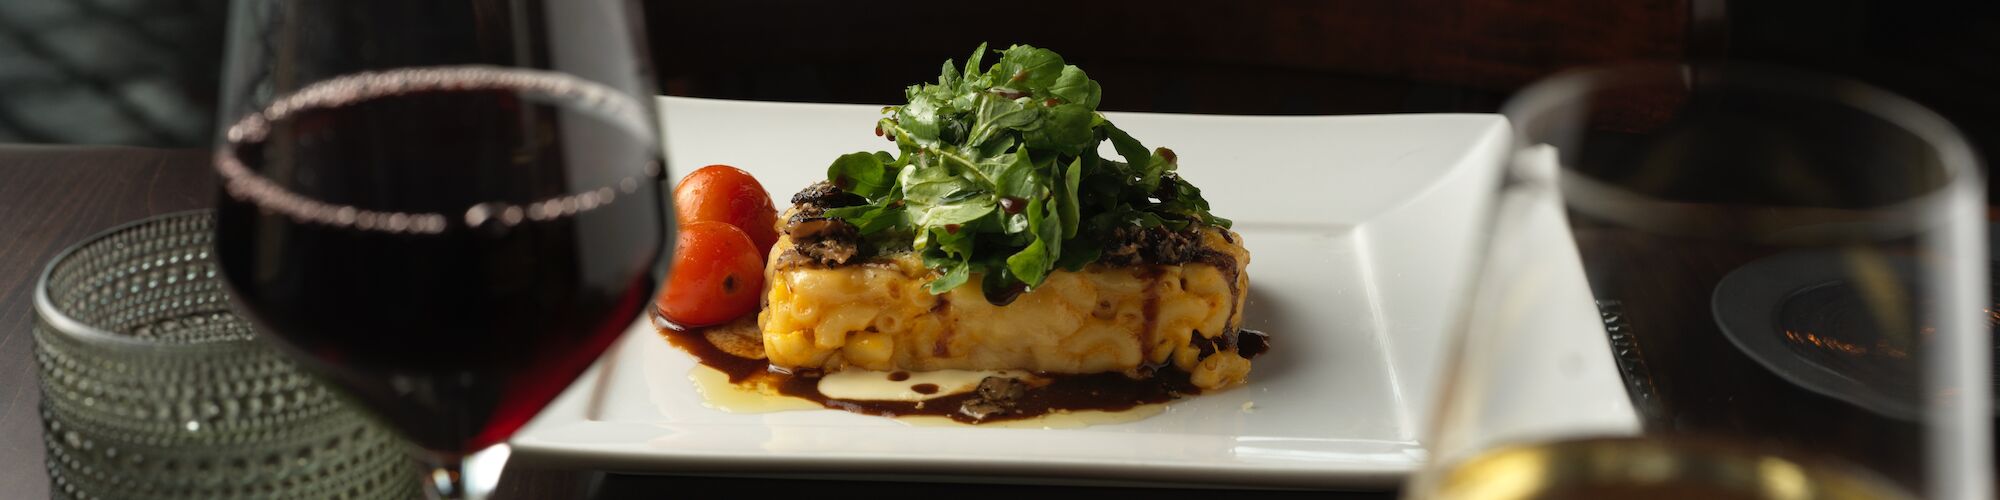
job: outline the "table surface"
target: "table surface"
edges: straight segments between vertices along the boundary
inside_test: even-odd
[[[32,146],[0,145],[0,482],[8,498],[42,498],[49,495],[38,406],[40,397],[30,327],[34,320],[31,293],[36,275],[53,254],[86,236],[116,224],[155,214],[212,206],[215,186],[205,151],[79,146]],[[495,498],[654,498],[666,491],[780,492],[806,489],[914,495],[938,493],[1033,494],[1078,489],[1073,487],[1025,485],[1009,486],[826,480],[786,480],[610,474],[603,471],[550,468],[519,462],[508,465]],[[1224,493],[1232,498],[1300,496],[1341,499],[1394,499],[1394,492],[1320,492],[1238,491]],[[1211,496],[1217,492],[1194,490],[1142,490],[1093,487],[1089,493],[1123,493],[1171,497]]]

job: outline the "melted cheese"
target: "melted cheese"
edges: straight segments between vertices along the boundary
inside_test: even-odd
[[[1204,244],[1235,259],[1235,268],[1228,274],[1210,264],[1115,266],[1093,264],[1078,272],[1055,271],[1038,287],[1005,307],[988,304],[977,285],[963,286],[941,295],[932,295],[924,288],[937,275],[912,254],[834,268],[798,267],[770,269],[765,307],[758,320],[770,363],[787,368],[816,368],[832,372],[851,367],[877,371],[990,370],[1013,369],[1065,374],[1123,372],[1137,377],[1145,367],[1171,364],[1191,374],[1194,385],[1209,390],[1242,383],[1251,363],[1228,349],[1205,358],[1189,343],[1193,335],[1213,338],[1240,326],[1249,257],[1236,237],[1208,232]],[[785,252],[791,244],[782,238],[774,252]]]

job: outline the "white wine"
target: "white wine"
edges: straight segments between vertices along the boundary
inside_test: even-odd
[[[1655,499],[1775,500],[1909,499],[1913,496],[1869,471],[1829,463],[1801,461],[1720,443],[1636,438],[1598,438],[1507,446],[1488,451],[1419,477],[1410,489],[1409,498],[1441,500],[1588,499],[1646,500]]]

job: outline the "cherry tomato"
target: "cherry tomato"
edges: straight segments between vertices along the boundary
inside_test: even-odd
[[[665,289],[659,297],[659,307],[667,319],[683,326],[695,327],[725,323],[757,309],[764,282],[762,256],[749,236],[735,226],[717,221],[700,221],[681,225],[675,246],[672,270]]]
[[[683,225],[701,221],[716,221],[734,225],[748,235],[759,250],[760,259],[767,255],[777,239],[776,222],[777,213],[769,196],[759,182],[747,172],[727,165],[710,165],[697,170],[684,177],[674,191],[674,200],[678,222]]]

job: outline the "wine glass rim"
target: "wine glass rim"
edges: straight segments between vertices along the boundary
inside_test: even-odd
[[[435,235],[454,230],[472,229],[490,222],[512,226],[524,219],[541,220],[564,217],[611,202],[618,192],[633,193],[644,179],[663,175],[660,140],[648,100],[599,82],[557,71],[481,64],[463,64],[373,69],[344,74],[312,82],[278,96],[259,109],[246,114],[224,128],[212,160],[225,194],[302,222],[395,234]],[[301,111],[339,108],[362,102],[428,92],[469,90],[508,90],[528,100],[546,103],[569,102],[568,108],[616,128],[644,144],[653,160],[641,172],[608,184],[530,202],[514,203],[495,201],[474,204],[464,209],[461,226],[449,212],[384,210],[322,201],[299,193],[257,171],[238,156],[238,146],[268,140],[274,124],[294,120]]]
[[[72,257],[83,249],[102,242],[107,237],[141,226],[177,219],[210,216],[214,214],[213,209],[194,209],[159,214],[122,223],[88,235],[60,251],[45,264],[34,286],[33,299],[36,313],[53,331],[75,340],[108,348],[142,348],[179,351],[196,351],[246,343],[253,339],[235,339],[188,343],[160,342],[114,332],[85,322],[74,317],[55,304],[49,292],[54,273]]]
[[[1531,84],[1502,106],[1501,112],[1516,128],[1513,140],[1516,152],[1533,145],[1522,131],[1523,117],[1540,116],[1577,96],[1634,82],[1656,82],[1662,76],[1679,76],[1685,85],[1693,86],[1702,71],[1727,71],[1729,86],[1761,92],[1776,92],[1823,99],[1832,105],[1846,106],[1912,133],[1936,152],[1947,181],[1937,186],[1888,203],[1860,208],[1865,212],[1904,213],[1919,211],[1945,203],[1954,197],[1974,196],[1984,184],[1977,157],[1964,135],[1945,118],[1915,101],[1869,84],[1841,76],[1764,64],[1730,61],[1697,61],[1679,62],[1651,61],[1622,63],[1567,70]],[[1584,191],[1647,203],[1669,204],[1668,200],[1593,178],[1558,162],[1561,181]]]

